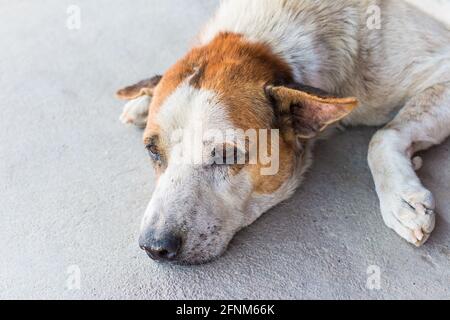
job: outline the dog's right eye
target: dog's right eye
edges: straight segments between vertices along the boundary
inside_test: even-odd
[[[161,158],[160,153],[156,145],[154,144],[150,144],[146,146],[146,148],[149,154],[152,159],[152,160],[156,161],[160,161]]]

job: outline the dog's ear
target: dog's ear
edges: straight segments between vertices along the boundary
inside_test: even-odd
[[[298,85],[293,87],[277,86],[265,86],[266,93],[274,104],[280,122],[280,129],[287,130],[297,138],[304,139],[310,139],[315,137],[328,126],[342,119],[353,111],[357,107],[358,103],[356,98],[336,98],[318,89]]]
[[[162,76],[158,75],[149,79],[145,79],[133,85],[124,88],[117,91],[116,95],[119,99],[126,100],[132,100],[137,98],[141,96],[148,96],[152,97],[154,92],[155,87],[158,85],[162,77]]]

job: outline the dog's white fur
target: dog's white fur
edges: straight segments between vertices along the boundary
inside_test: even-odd
[[[450,33],[447,28],[403,1],[397,0],[352,0],[322,1],[296,0],[226,0],[199,36],[199,45],[206,44],[220,33],[225,31],[242,34],[248,41],[268,44],[274,52],[292,67],[296,81],[340,95],[357,97],[361,106],[342,122],[347,125],[388,125],[375,135],[369,149],[369,164],[373,174],[382,214],[385,223],[407,241],[416,245],[424,244],[433,229],[435,221],[433,196],[422,184],[415,172],[422,161],[418,158],[411,159],[415,153],[440,143],[450,135]],[[306,165],[274,194],[254,197],[247,209],[252,219],[245,221],[236,217],[239,227],[246,226],[268,209],[291,195],[299,183]],[[379,6],[381,15],[381,29],[371,29],[367,27],[368,7]],[[179,98],[180,90],[166,104],[171,104],[175,99],[180,105],[195,99],[201,104],[201,98]],[[126,108],[125,114],[141,115],[142,102],[135,105],[135,111]],[[239,201],[235,192],[229,202]],[[179,116],[186,117],[186,109],[182,109]],[[173,121],[173,112],[171,116],[161,122]],[[201,97],[205,94],[193,91],[188,94],[197,94]],[[222,109],[220,116],[227,119]],[[224,206],[225,212],[231,212]],[[168,174],[165,179],[172,179]]]
[[[209,234],[212,229],[220,225],[221,232],[229,237],[228,242],[236,229],[240,228],[244,223],[244,216],[240,210],[245,199],[244,195],[248,193],[251,188],[249,180],[244,177],[235,177],[227,180],[217,179],[209,171],[203,170],[201,159],[191,158],[196,156],[205,157],[200,151],[208,152],[213,146],[204,146],[202,150],[192,145],[201,142],[195,135],[201,138],[209,130],[217,130],[224,131],[233,127],[224,108],[217,99],[214,92],[194,88],[185,82],[165,101],[158,116],[158,122],[162,128],[161,137],[168,139],[176,139],[176,141],[162,141],[162,143],[171,144],[170,161],[164,174],[159,179],[154,193],[144,216],[141,226],[142,233],[150,227],[160,232],[166,231],[165,225],[184,225],[190,228],[195,227],[196,234]],[[201,257],[202,251],[207,249],[211,255],[219,255],[223,248],[213,234],[206,242],[194,237],[190,237],[184,241],[184,252],[188,252],[190,256]],[[240,188],[242,197],[235,197],[231,191],[236,188]],[[215,212],[214,219],[207,219],[211,212]],[[186,214],[186,212],[195,212],[195,214]]]
[[[435,215],[431,214],[435,207],[432,194],[422,186],[410,161],[413,154],[443,141],[450,133],[450,34],[448,30],[402,1],[361,1],[343,0],[330,2],[294,1],[274,1],[270,0],[248,1],[231,0],[224,3],[216,16],[202,34],[201,41],[206,43],[223,30],[243,34],[252,41],[267,43],[294,68],[297,81],[332,92],[359,97],[361,107],[342,122],[346,124],[382,125],[390,121],[397,107],[404,106],[389,128],[381,131],[374,137],[369,153],[369,160],[380,199],[382,213],[386,224],[409,242],[419,245],[424,242],[434,227]],[[379,6],[381,15],[381,29],[370,30],[367,26],[368,10],[372,6]]]

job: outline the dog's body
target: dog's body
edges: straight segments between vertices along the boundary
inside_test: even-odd
[[[177,261],[192,263],[206,261],[222,253],[232,236],[241,228],[250,224],[268,209],[292,195],[310,163],[310,150],[319,133],[327,126],[338,121],[348,125],[388,125],[377,133],[370,146],[369,161],[380,200],[382,216],[386,224],[409,242],[421,246],[434,228],[434,202],[432,194],[423,187],[415,172],[422,160],[412,157],[415,153],[440,143],[450,134],[450,33],[447,28],[404,2],[396,0],[342,0],[325,2],[302,0],[227,0],[200,34],[198,45],[163,76],[122,90],[118,96],[133,101],[125,109],[122,120],[140,125],[147,122],[144,140],[149,147],[164,145],[165,152],[157,151],[158,185],[143,222],[143,248],[151,247],[153,257],[161,258],[161,251],[175,251]],[[163,136],[176,129],[192,127],[196,119],[200,119],[202,126],[224,130],[230,128],[280,129],[280,171],[269,178],[256,172],[260,165],[226,168],[226,184],[207,178],[212,174],[192,167],[172,166],[175,147]],[[162,241],[162,234],[173,233],[173,225],[182,230],[181,240]],[[298,83],[331,93],[333,97],[305,88]],[[356,96],[360,106],[355,109],[354,100],[337,97]],[[151,101],[148,123],[147,112]],[[381,19],[377,25],[377,12]]]

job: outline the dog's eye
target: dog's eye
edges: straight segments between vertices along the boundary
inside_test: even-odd
[[[222,154],[224,153],[214,148],[211,152],[211,166],[214,167],[218,165],[221,165],[226,163],[226,159]]]
[[[161,155],[160,157],[160,153],[156,145],[154,144],[150,144],[146,146],[146,148],[151,158],[155,161],[160,161]]]
[[[222,165],[234,165],[239,163],[242,159],[242,155],[236,147],[227,145],[222,148],[218,147],[219,148],[214,148],[211,153],[212,163],[213,166]]]

